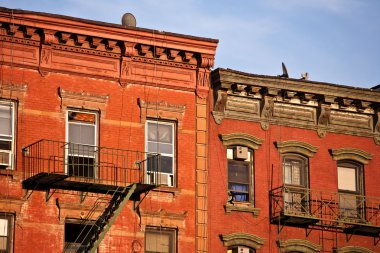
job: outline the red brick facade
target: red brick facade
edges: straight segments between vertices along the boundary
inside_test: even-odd
[[[379,101],[379,92],[370,90],[357,90],[347,87],[286,78],[252,75],[231,70],[217,69],[212,74],[212,84],[214,91],[214,104],[209,129],[210,139],[209,188],[209,226],[210,235],[209,246],[215,252],[225,252],[233,246],[247,246],[259,252],[342,252],[379,252],[378,237],[378,201],[375,207],[375,213],[365,214],[364,221],[354,221],[374,229],[374,234],[366,236],[342,232],[344,228],[356,226],[343,219],[338,222],[325,221],[323,226],[319,226],[322,222],[320,214],[331,214],[331,210],[339,213],[338,201],[332,197],[338,192],[338,179],[337,162],[341,160],[361,160],[363,167],[364,193],[366,197],[380,197],[380,189],[378,185],[380,160],[378,156],[380,148],[376,143],[377,105]],[[284,180],[283,157],[289,154],[298,154],[306,157],[308,162],[307,188],[311,189],[306,210],[298,212],[297,208],[281,219],[273,220],[272,208],[277,204],[273,202],[272,190],[285,184]],[[253,201],[228,201],[229,178],[226,149],[233,145],[247,146],[253,148]],[[358,156],[351,154],[344,157],[337,157],[333,150],[343,150],[343,148],[352,148]],[[329,107],[329,113],[323,115],[320,110],[324,106]],[[359,158],[359,150],[368,156],[364,159]],[[292,216],[300,216],[307,212],[304,217],[297,220]],[[322,118],[326,116],[328,124],[323,124]],[[324,202],[324,207],[318,210],[317,206]],[[311,221],[308,227],[302,225]],[[360,116],[366,118],[362,122]],[[312,222],[315,217],[317,223]]]
[[[42,139],[67,141],[68,110],[97,113],[97,146],[125,150],[145,151],[146,125],[147,119],[157,122],[170,122],[174,124],[175,169],[173,186],[155,188],[140,202],[128,202],[98,248],[98,252],[144,252],[144,234],[148,226],[160,230],[171,229],[175,235],[174,247],[180,252],[196,252],[197,242],[208,237],[196,230],[196,193],[197,147],[205,145],[205,140],[197,140],[197,134],[203,131],[199,122],[204,117],[196,111],[206,108],[207,102],[203,94],[207,94],[209,88],[208,75],[213,63],[217,40],[168,33],[145,29],[103,23],[49,14],[0,9],[1,26],[0,30],[1,72],[0,95],[2,104],[13,102],[15,115],[14,120],[14,153],[15,161],[12,167],[0,169],[0,216],[8,214],[13,217],[8,235],[10,252],[63,252],[65,236],[65,223],[69,219],[81,220],[89,213],[95,202],[103,194],[89,194],[83,199],[83,193],[68,190],[34,191],[22,189],[22,181],[29,177],[30,168],[24,163],[22,149]],[[31,156],[30,151],[26,150],[24,155]],[[197,106],[198,99],[202,106]],[[94,210],[99,215],[101,211]]]

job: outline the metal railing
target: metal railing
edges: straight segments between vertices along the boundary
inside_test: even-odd
[[[32,177],[40,173],[49,173],[60,174],[70,176],[70,180],[111,185],[127,186],[133,183],[140,183],[159,184],[160,182],[154,182],[148,181],[148,176],[160,173],[161,169],[161,156],[157,154],[148,153],[140,151],[135,151],[87,145],[43,139],[23,148],[23,166],[25,175],[25,179]]]
[[[337,192],[333,192],[321,190],[317,190],[296,186],[283,185],[270,191],[271,203],[271,216],[272,220],[277,220],[283,216],[295,216],[319,220],[318,221],[320,225],[331,226],[353,224],[373,226],[380,226],[380,198]]]

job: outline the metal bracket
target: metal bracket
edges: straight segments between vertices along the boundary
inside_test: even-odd
[[[87,196],[88,194],[88,192],[80,192],[80,203],[82,204]]]
[[[312,231],[314,229],[307,227],[305,227],[306,237],[308,237]]]
[[[145,192],[144,196],[143,196],[141,200],[140,198],[139,204],[138,202],[137,206],[134,207],[135,210],[139,207],[142,202],[151,190],[147,190],[149,191]]]
[[[51,193],[50,190],[51,189],[46,190],[45,199],[45,200],[47,203],[56,191],[56,189],[54,189]]]
[[[379,244],[380,238],[380,237],[374,237],[374,246],[377,246],[378,242]]]
[[[29,199],[33,192],[33,190],[26,190],[24,195],[23,198],[27,200],[29,200]]]
[[[353,235],[354,234],[350,234],[346,233],[346,242],[349,242]]]

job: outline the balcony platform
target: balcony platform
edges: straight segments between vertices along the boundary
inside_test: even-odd
[[[278,224],[290,226],[299,227],[305,228],[311,225],[313,225],[319,222],[320,221],[316,217],[304,215],[298,215],[286,213],[281,213],[281,214],[277,216],[272,218],[271,220],[273,224]]]
[[[98,183],[95,178],[85,178],[70,176],[65,174],[41,172],[29,178],[25,179],[22,183],[24,189],[31,190],[36,190],[45,191],[53,189],[70,190],[76,191],[96,193],[105,194],[112,194],[116,191],[121,189],[119,185],[111,184]],[[156,185],[148,184],[138,183],[135,190],[131,197],[131,200],[139,200],[142,193],[147,192],[157,187]],[[132,184],[128,185],[121,187],[125,187],[130,188]]]
[[[367,236],[379,237],[380,233],[380,226],[377,226],[369,224],[363,224],[358,224],[350,225],[344,228],[343,231],[344,233],[351,234]]]

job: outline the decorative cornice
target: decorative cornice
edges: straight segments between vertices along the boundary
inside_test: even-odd
[[[211,80],[214,96],[214,119],[218,125],[224,118],[257,122],[261,124],[262,130],[268,130],[271,125],[279,125],[305,129],[316,131],[319,137],[324,138],[329,132],[373,138],[376,144],[380,146],[380,92],[378,91],[304,80],[290,79],[282,79],[278,77],[257,75],[222,69],[216,69],[211,74]]]
[[[264,140],[248,134],[237,132],[239,133],[224,134],[220,134],[219,136],[224,146],[240,145],[249,147],[249,148],[257,150],[263,142]]]
[[[368,164],[369,162],[373,157],[373,155],[362,150],[354,148],[341,148],[339,149],[331,149],[330,152],[333,159],[334,160],[338,161],[339,160],[353,160],[363,164]]]
[[[314,154],[318,151],[318,147],[313,146],[307,143],[293,140],[288,140],[290,141],[279,141],[275,142],[275,145],[278,150],[280,154],[289,153],[297,153],[306,156],[310,158],[314,156]]]
[[[288,239],[290,240],[282,241],[278,241],[278,245],[280,249],[280,251],[285,253],[288,252],[298,251],[306,253],[316,253],[321,251],[322,247],[319,245],[306,240],[298,239]]]
[[[257,208],[251,205],[241,205],[237,203],[232,204],[226,203],[228,204],[224,205],[225,211],[226,213],[230,213],[234,211],[240,212],[244,212],[253,213],[251,214],[255,217],[257,217],[260,215],[261,209],[259,208]]]
[[[264,239],[258,236],[252,234],[244,233],[234,233],[230,234],[219,235],[225,247],[236,246],[244,246],[249,247],[256,250],[261,248],[261,247],[264,243]]]
[[[334,252],[339,253],[375,253],[375,252],[369,249],[363,247],[357,246],[346,246],[344,247],[339,248]]]

